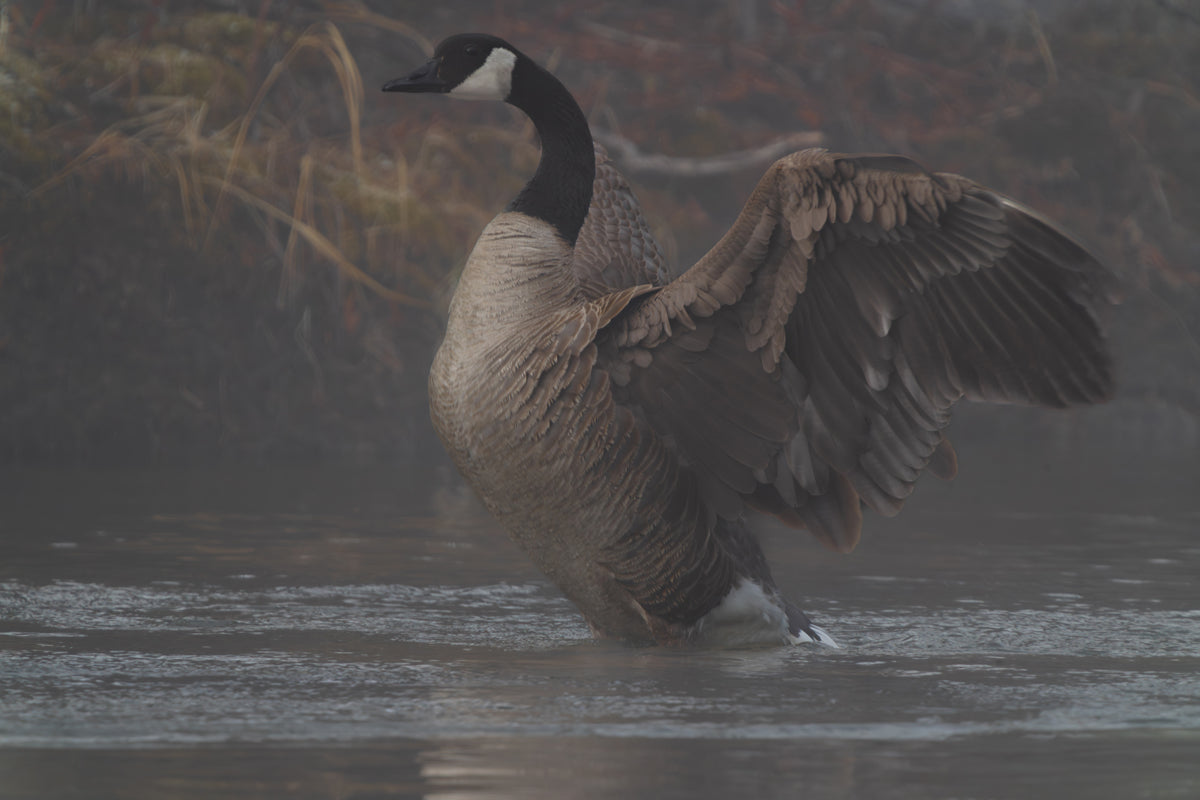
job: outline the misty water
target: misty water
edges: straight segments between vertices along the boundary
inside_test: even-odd
[[[950,485],[927,479],[899,518],[869,517],[862,545],[849,557],[826,552],[806,535],[768,528],[763,534],[781,586],[842,644],[742,651],[639,649],[592,641],[576,611],[523,558],[445,469],[356,468],[160,471],[9,471],[0,494],[0,798],[176,797],[975,797],[1200,797],[1200,467],[1193,459],[1136,465],[1108,457],[1040,455],[989,445],[963,451],[963,473]]]

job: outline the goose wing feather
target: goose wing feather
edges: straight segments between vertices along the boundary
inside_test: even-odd
[[[574,249],[573,269],[581,284],[592,295],[640,284],[665,285],[671,278],[663,251],[653,235],[628,182],[612,163],[603,147],[597,143],[594,147],[596,164],[592,201]]]
[[[814,148],[787,156],[770,167],[729,232],[694,266],[656,292],[633,301],[601,334],[598,366],[612,374],[614,398],[670,444],[680,462],[697,476],[693,484],[711,514],[734,520],[747,504],[810,531],[832,548],[849,551],[860,537],[862,503],[887,516],[897,512],[925,467],[946,478],[957,470],[953,450],[941,433],[958,398],[1064,406],[1102,400],[1112,391],[1112,368],[1100,329],[1100,311],[1116,299],[1112,278],[1088,253],[1033,211],[957,175],[927,172],[910,159],[894,156],[844,156]],[[641,228],[609,210],[604,219],[619,219],[633,231]],[[645,269],[662,270],[657,260]]]

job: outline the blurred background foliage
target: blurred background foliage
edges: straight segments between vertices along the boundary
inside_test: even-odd
[[[481,227],[507,203],[536,165],[538,148],[528,121],[507,106],[381,95],[377,87],[422,63],[438,38],[477,29],[506,37],[562,77],[628,172],[670,257],[690,264],[725,230],[765,167],[765,151],[802,131],[834,150],[905,152],[934,169],[960,172],[1036,207],[1076,234],[1122,276],[1128,297],[1112,322],[1122,381],[1117,401],[1089,415],[1006,417],[1005,426],[1098,438],[1144,450],[1197,448],[1200,407],[1200,4],[1181,0],[720,0],[639,3],[502,0],[487,3],[33,0],[0,4],[0,463],[133,463],[317,457],[408,458],[435,451],[425,409],[425,377],[457,271]]]

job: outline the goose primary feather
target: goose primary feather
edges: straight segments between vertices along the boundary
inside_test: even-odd
[[[955,453],[942,433],[959,398],[1065,406],[1103,401],[1113,390],[1113,369],[1098,315],[1115,299],[1112,278],[1092,256],[1035,211],[958,175],[928,172],[908,158],[802,150],[770,166],[729,231],[691,269],[672,273],[628,185],[594,142],[578,104],[558,80],[506,41],[470,33],[443,40],[428,63],[383,91],[444,93],[456,98],[505,100],[531,117],[543,147],[537,171],[513,202],[484,229],[462,272],[429,381],[432,422],[456,465],[507,533],[580,609],[595,635],[637,642],[746,644],[833,640],[779,593],[746,519],[752,511],[770,514],[844,552],[859,541],[863,505],[886,516],[897,513],[925,467],[947,479],[957,471]]]

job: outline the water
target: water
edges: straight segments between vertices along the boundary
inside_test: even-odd
[[[862,546],[850,558],[826,552],[803,536],[765,532],[780,584],[843,644],[840,650],[812,646],[739,652],[636,649],[592,641],[572,607],[532,569],[448,474],[395,469],[130,472],[8,472],[0,489],[0,798],[205,797],[503,797],[1192,798],[1200,795],[1200,467],[1194,463],[1133,468],[1109,462],[997,461],[986,449],[964,455],[964,474],[951,485],[928,482],[896,520],[869,519]]]

